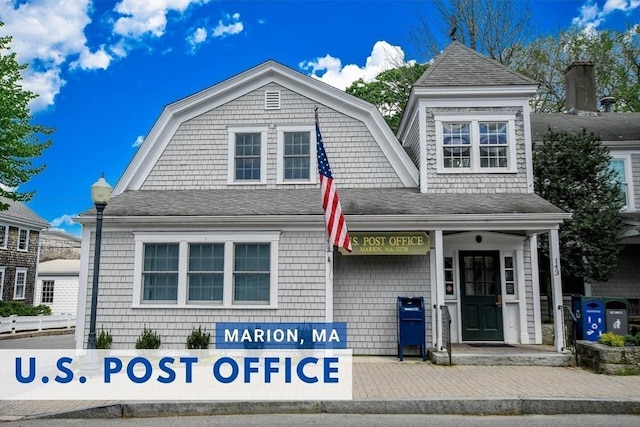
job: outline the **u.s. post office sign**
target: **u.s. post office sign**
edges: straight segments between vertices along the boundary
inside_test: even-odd
[[[352,247],[351,254],[342,248],[338,248],[342,254],[349,255],[423,255],[428,253],[430,245],[427,233],[423,231],[412,231],[408,232],[350,232],[350,239]]]

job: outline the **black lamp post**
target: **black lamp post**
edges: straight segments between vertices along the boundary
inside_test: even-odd
[[[98,286],[100,259],[101,240],[103,213],[110,199],[112,187],[105,181],[104,176],[101,176],[98,181],[91,186],[91,196],[96,208],[96,220],[95,245],[92,293],[89,332],[87,346],[89,350],[96,350],[96,328],[97,306]]]

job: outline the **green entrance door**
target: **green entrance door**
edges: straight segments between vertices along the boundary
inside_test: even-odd
[[[463,341],[503,341],[503,329],[502,308],[500,284],[499,251],[485,252],[460,252],[462,336]]]

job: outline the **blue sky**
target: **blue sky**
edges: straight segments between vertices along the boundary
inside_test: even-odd
[[[409,38],[409,30],[417,26],[416,15],[419,11],[437,17],[429,0],[280,1],[154,0],[0,0],[0,18],[5,24],[0,33],[13,36],[12,50],[17,53],[19,62],[31,65],[24,75],[24,86],[40,96],[30,104],[36,123],[56,128],[52,145],[35,164],[47,164],[46,170],[19,189],[38,192],[28,205],[55,228],[79,235],[80,226],[72,222],[72,217],[91,207],[90,188],[103,171],[108,182],[114,186],[164,106],[270,59],[277,61],[342,89],[360,77],[369,80],[388,66],[390,56],[403,61],[419,60]],[[640,0],[529,0],[533,12],[534,34],[554,34],[575,24],[594,30],[613,28],[619,30],[640,23]]]

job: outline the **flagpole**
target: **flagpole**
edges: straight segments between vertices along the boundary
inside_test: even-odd
[[[330,238],[326,231],[326,226],[325,224],[326,248],[325,279],[325,322],[329,323],[333,322],[333,269],[334,265],[333,256],[333,246]],[[316,128],[319,128],[318,108],[316,105],[314,112]],[[322,222],[326,224],[326,223],[324,217]]]

